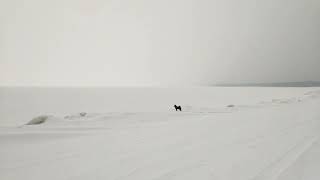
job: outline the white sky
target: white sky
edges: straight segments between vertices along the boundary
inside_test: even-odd
[[[272,82],[287,81],[320,80],[320,0],[314,0],[203,0],[44,0],[0,0],[0,85],[83,86],[119,86],[172,84],[176,85],[185,84],[212,84],[218,82]]]

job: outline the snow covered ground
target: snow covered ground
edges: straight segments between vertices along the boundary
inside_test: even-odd
[[[50,88],[0,88],[0,180],[40,180],[45,179],[74,180],[100,179],[107,180],[166,180],[174,179],[185,180],[190,179],[215,180],[315,180],[320,178],[320,111],[320,88],[252,88],[236,87],[228,88],[216,87],[214,88],[119,88],[104,89]],[[39,125],[25,125],[33,118],[41,115],[49,115]],[[173,104],[182,105],[183,112],[174,112]]]

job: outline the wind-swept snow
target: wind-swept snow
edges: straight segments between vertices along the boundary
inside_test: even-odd
[[[237,94],[239,89],[248,100],[251,96],[257,101],[247,100],[226,99],[225,103],[211,94],[216,92],[200,90],[193,93],[202,92],[201,96],[205,102],[197,101],[187,96],[169,97],[154,101],[168,104],[168,110],[161,109],[162,105],[154,105],[153,109],[142,111],[144,107],[150,108],[153,104],[146,104],[147,100],[142,98],[137,104],[141,109],[134,111],[120,111],[127,106],[120,106],[115,103],[124,103],[113,101],[119,110],[107,111],[115,107],[105,106],[106,111],[78,113],[52,113],[44,122],[33,125],[24,125],[31,119],[26,119],[17,126],[5,127],[0,128],[0,179],[11,180],[25,179],[29,180],[46,179],[73,179],[144,180],[192,179],[241,180],[262,180],[269,179],[288,180],[302,172],[296,170],[304,168],[303,173],[311,172],[300,177],[320,177],[316,170],[320,165],[319,143],[320,121],[320,90],[315,88],[266,88],[263,93],[251,95],[246,93],[245,89],[251,92],[250,88],[234,88]],[[183,112],[175,112],[169,99],[182,99],[185,98],[182,104]],[[235,97],[230,91],[224,97]],[[260,92],[263,88],[253,88]],[[78,112],[84,112],[82,106]]]

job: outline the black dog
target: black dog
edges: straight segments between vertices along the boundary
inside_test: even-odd
[[[182,111],[182,110],[181,106],[174,105],[176,111],[179,111],[177,110],[181,111]]]

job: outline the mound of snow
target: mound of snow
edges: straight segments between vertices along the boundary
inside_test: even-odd
[[[95,118],[100,114],[92,113],[80,112],[82,113],[78,113],[73,115],[68,115],[64,117],[64,119],[69,120],[84,120],[84,119],[86,120],[94,118]]]
[[[46,115],[43,115],[36,117],[29,121],[26,125],[37,125],[45,123],[50,117],[53,117],[51,116]]]
[[[38,116],[29,121],[26,125],[36,125],[51,123],[55,123],[53,124],[64,121],[61,118],[50,115],[40,115],[42,116]]]

